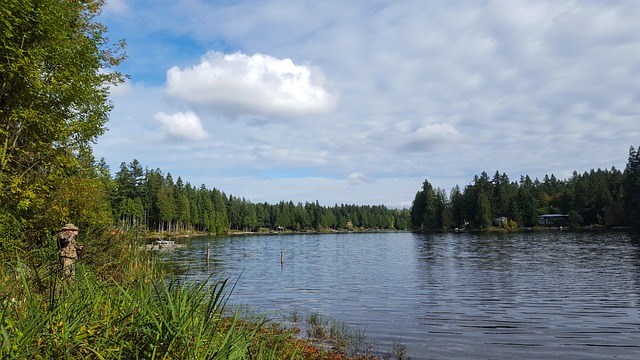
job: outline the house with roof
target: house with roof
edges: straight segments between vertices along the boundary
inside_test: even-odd
[[[560,226],[569,225],[570,221],[568,215],[558,214],[547,214],[538,216],[538,224],[544,226]]]

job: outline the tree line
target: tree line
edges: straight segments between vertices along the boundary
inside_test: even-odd
[[[175,181],[170,173],[164,175],[160,169],[152,170],[144,169],[136,159],[128,164],[122,162],[119,170],[115,175],[110,200],[114,220],[120,227],[125,228],[142,225],[146,228],[160,232],[181,232],[193,230],[218,234],[224,234],[232,230],[243,231],[255,231],[261,228],[302,231],[307,230],[338,229],[409,229],[411,225],[408,209],[389,209],[383,206],[344,205],[322,206],[317,201],[313,202],[297,203],[282,201],[276,204],[254,203],[244,198],[226,194],[217,188],[209,189],[203,184],[198,188],[178,177]]]
[[[462,189],[457,185],[447,194],[445,190],[433,187],[428,180],[424,181],[422,187],[416,194],[410,210],[411,222],[414,228],[428,230],[456,228],[466,227],[480,229],[496,226],[511,228],[537,226],[539,215],[550,214],[565,214],[570,225],[598,225],[607,227],[630,226],[636,228],[640,227],[640,151],[630,146],[628,162],[623,172],[615,168],[591,170],[583,173],[574,172],[570,178],[563,180],[557,179],[553,174],[544,176],[543,180],[533,179],[526,175],[515,181],[510,180],[507,174],[498,171],[491,177],[485,172],[475,176],[471,182]]]

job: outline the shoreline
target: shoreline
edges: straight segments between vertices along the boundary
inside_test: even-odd
[[[290,230],[279,231],[275,230],[263,231],[230,231],[225,234],[218,234],[202,232],[194,232],[186,234],[176,234],[172,233],[162,234],[154,234],[144,237],[148,240],[185,239],[203,237],[247,236],[278,235],[331,234],[381,233],[411,232],[420,234],[443,233],[474,233],[478,234],[507,233],[546,232],[556,231],[571,232],[592,232],[596,233],[617,232],[633,232],[632,227],[608,227],[596,225],[589,226],[562,226],[528,227],[512,229],[493,227],[482,229],[461,229],[457,228],[453,229],[395,230],[391,229],[335,230],[315,231],[317,230],[300,230],[296,231]],[[155,247],[154,244],[147,244],[143,246],[151,249]]]

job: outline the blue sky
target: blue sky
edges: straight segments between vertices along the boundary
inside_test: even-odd
[[[158,168],[196,186],[203,184],[255,202],[316,201],[328,206],[336,203],[381,204],[393,207],[409,206],[424,179],[448,191],[455,185],[465,186],[480,172],[506,172],[513,181],[525,174],[539,178],[552,173],[561,178],[594,168],[625,168],[629,145],[640,146],[640,21],[640,3],[632,1],[388,1],[376,0],[332,1],[273,0],[251,1],[211,1],[201,0],[149,1],[109,0],[99,20],[108,27],[111,40],[126,39],[128,58],[119,70],[130,75],[129,82],[112,90],[113,109],[106,133],[94,147],[97,158],[104,157],[114,174],[121,163],[136,159],[149,168]]]

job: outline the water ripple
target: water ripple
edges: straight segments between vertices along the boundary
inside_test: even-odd
[[[451,234],[418,235],[407,233],[346,234],[234,237],[191,240],[188,247],[164,255],[177,269],[188,277],[205,279],[210,275],[240,278],[230,301],[271,313],[288,313],[295,309],[303,314],[319,313],[356,327],[363,326],[369,339],[375,341],[382,349],[396,341],[403,343],[412,359],[640,359],[640,242],[624,234],[581,234],[550,232],[540,233],[483,235]],[[203,261],[207,242],[212,245],[212,260],[207,264]],[[284,255],[284,266],[280,262],[280,254]]]

